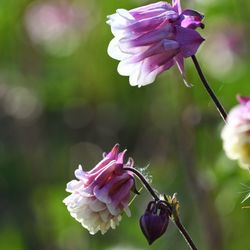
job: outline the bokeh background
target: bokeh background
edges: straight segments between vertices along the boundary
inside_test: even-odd
[[[100,159],[103,151],[109,151],[114,144],[119,142],[122,149],[127,148],[129,156],[135,159],[137,168],[148,166],[147,170],[156,189],[169,194],[177,192],[181,205],[181,215],[183,222],[200,249],[211,250],[244,250],[249,249],[249,230],[250,210],[241,208],[250,202],[240,203],[250,188],[250,174],[228,159],[222,150],[220,135],[223,123],[200,83],[191,60],[186,60],[187,80],[195,86],[187,89],[175,67],[161,75],[154,84],[140,88],[129,86],[128,78],[119,76],[116,71],[117,61],[108,57],[106,50],[112,36],[105,17],[119,8],[132,8],[154,1],[131,0],[124,1],[106,0],[0,0],[0,250],[97,250],[188,249],[174,224],[170,223],[167,233],[150,247],[141,233],[138,221],[151,197],[145,191],[131,204],[132,218],[124,216],[120,226],[103,236],[99,234],[92,236],[71,217],[62,201],[68,195],[65,191],[66,183],[73,178],[73,171],[81,163],[86,170],[92,168]],[[199,50],[197,56],[210,83],[227,110],[236,104],[235,94],[250,95],[249,73],[250,1],[238,0],[182,0],[183,7],[197,9],[205,14],[205,29],[200,32],[207,39]]]

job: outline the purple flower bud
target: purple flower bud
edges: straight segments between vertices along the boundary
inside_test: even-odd
[[[167,228],[169,221],[169,213],[168,209],[165,204],[161,202],[151,201],[148,205],[146,210],[143,216],[141,216],[140,221],[140,225],[141,229],[149,244],[150,245],[157,239],[162,235],[164,234]]]

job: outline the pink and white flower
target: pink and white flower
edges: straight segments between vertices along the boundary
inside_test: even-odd
[[[133,167],[133,160],[130,158],[126,164],[122,163],[126,150],[120,153],[119,152],[119,146],[117,143],[113,148],[93,169],[87,172],[83,171],[81,166],[75,171],[75,175],[78,180],[73,180],[67,184],[66,191],[71,193],[63,202],[65,203],[70,214],[88,230],[90,234],[94,234],[101,230],[102,234],[106,233],[109,228],[116,228],[120,221],[123,211],[130,217],[130,211],[128,206],[129,202],[130,192],[134,185],[134,179],[133,174],[122,168],[126,167]]]
[[[184,59],[195,54],[200,45],[204,40],[197,31],[193,30],[199,27],[203,27],[202,20],[204,15],[192,10],[187,10],[181,11],[180,0],[173,0],[172,5],[162,1],[130,10],[118,9],[115,14],[108,16],[107,23],[111,26],[111,30],[114,36],[108,47],[108,54],[113,58],[120,61],[118,68],[119,75],[129,76],[130,85],[135,86],[143,86],[151,83],[155,80],[156,76],[176,64],[184,78]]]
[[[227,122],[225,126],[222,131],[221,135],[223,140],[223,147],[227,156],[233,160],[238,160],[240,164],[243,168],[250,168],[250,97],[238,97],[239,102],[240,104],[233,108],[229,113],[227,118]]]

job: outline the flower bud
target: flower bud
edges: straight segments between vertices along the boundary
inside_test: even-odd
[[[162,235],[164,234],[167,228],[169,221],[169,213],[168,209],[164,203],[157,201],[151,201],[148,205],[144,215],[141,216],[140,221],[140,225],[141,229],[149,244],[150,245],[157,239]]]

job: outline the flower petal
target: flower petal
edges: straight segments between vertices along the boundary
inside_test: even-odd
[[[187,28],[183,28],[178,26],[176,28],[176,39],[180,45],[181,51],[184,57],[189,57],[195,54],[201,44],[204,40],[198,32],[192,29]]]
[[[205,16],[196,11],[187,9],[188,10],[185,10],[181,13],[180,18],[181,22],[181,26],[184,28],[188,28],[195,29],[198,27],[203,27],[202,20],[204,17]]]

